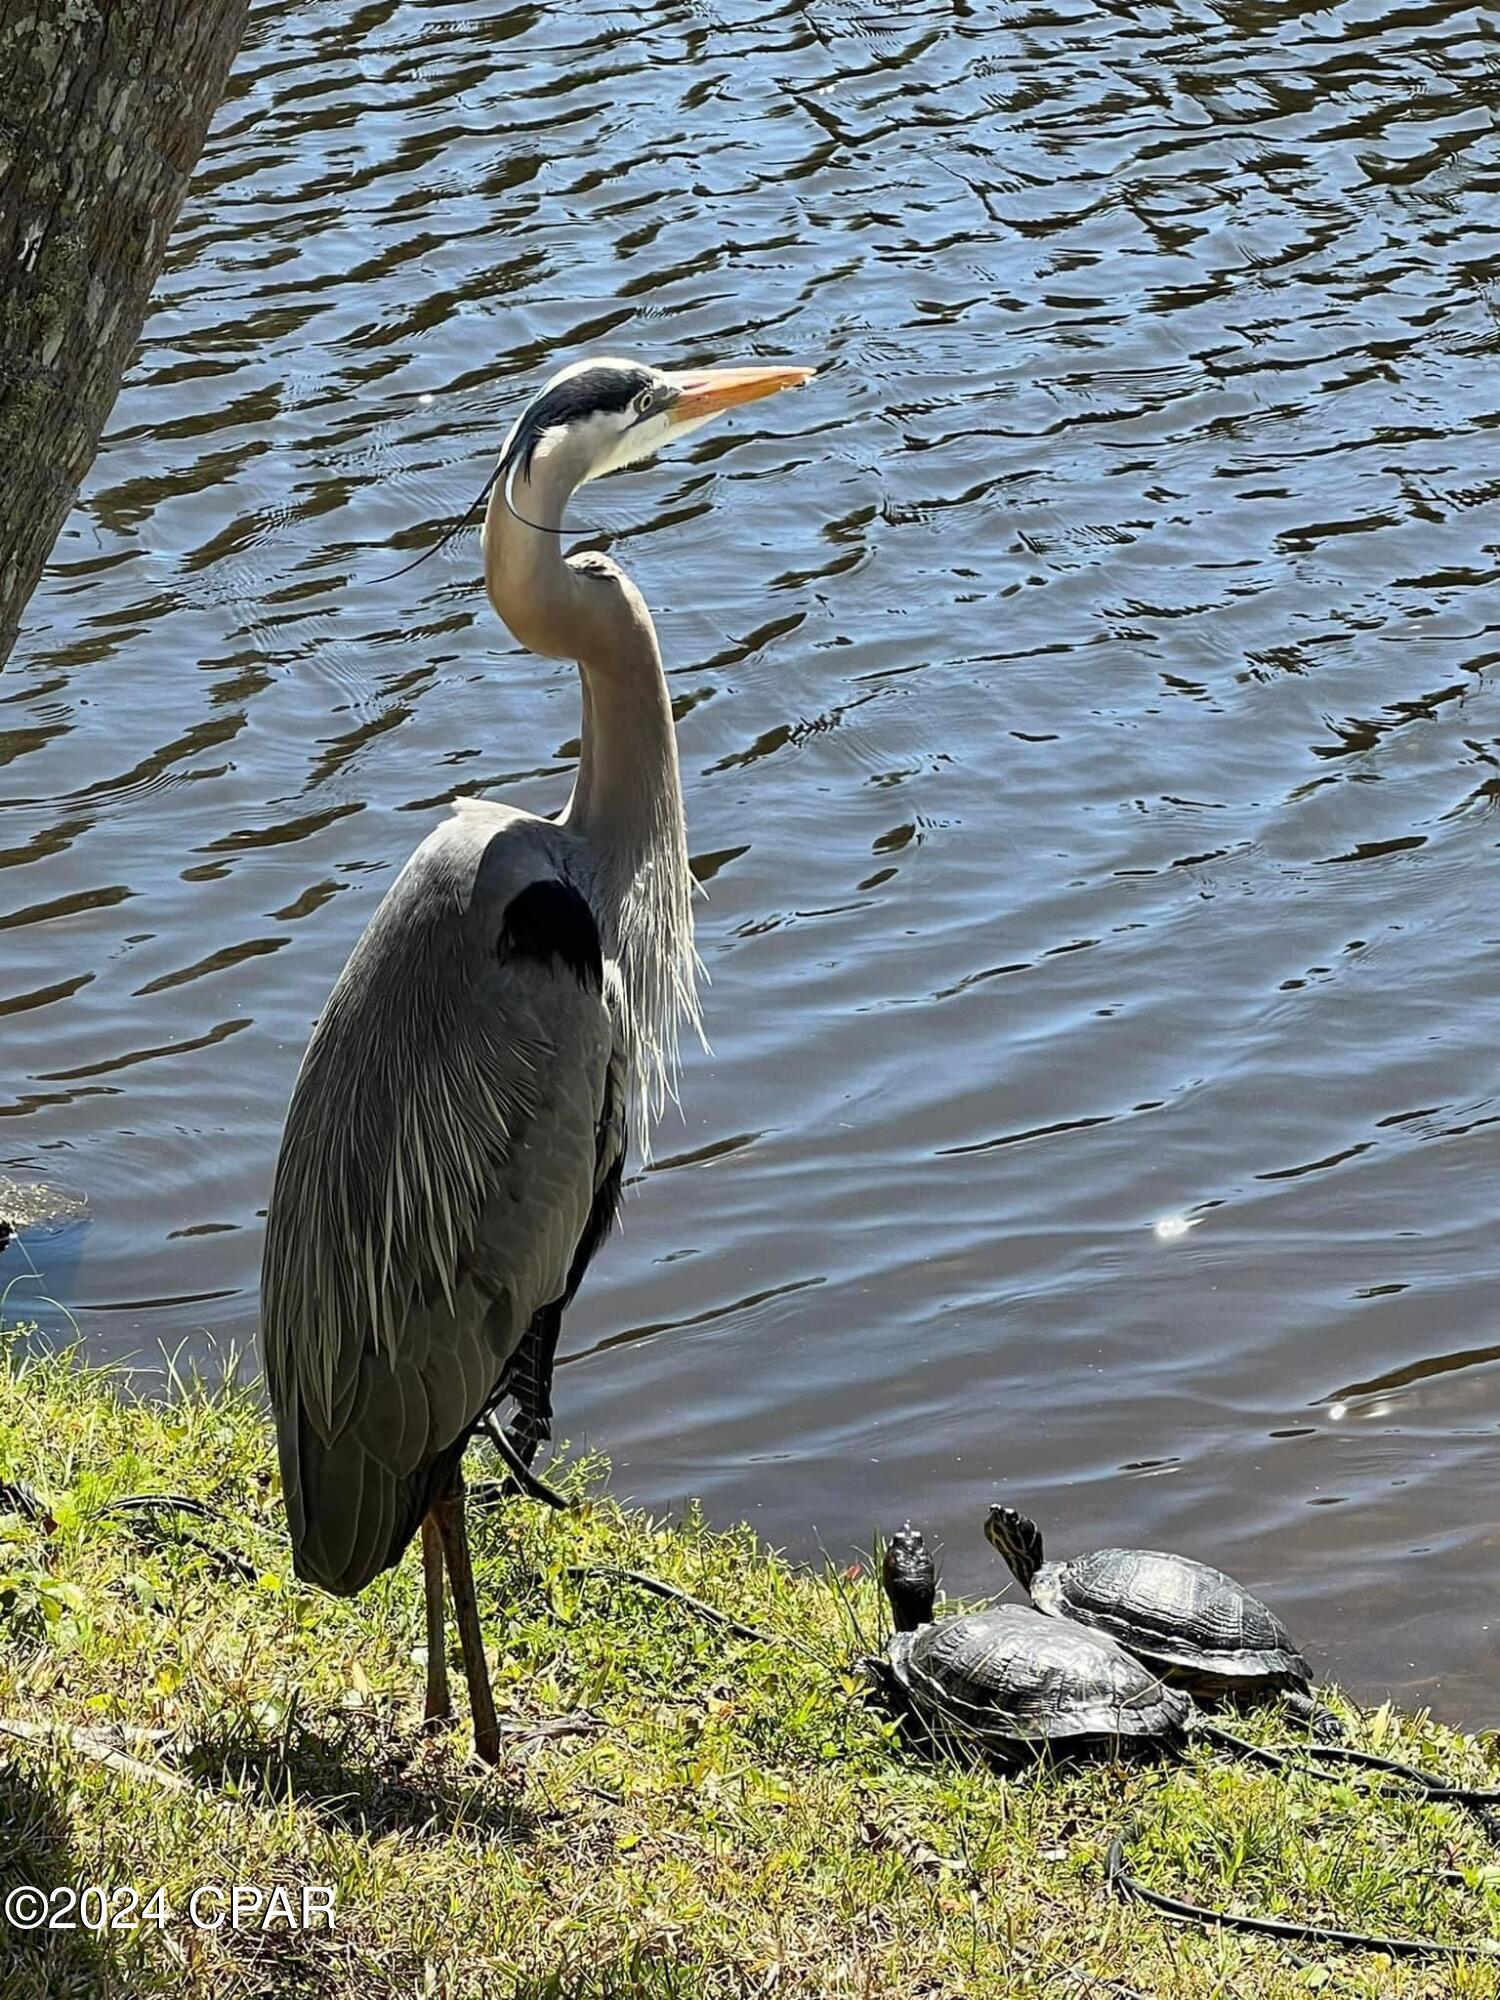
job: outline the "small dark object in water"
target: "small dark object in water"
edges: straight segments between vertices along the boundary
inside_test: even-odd
[[[1164,1677],[1200,1697],[1240,1699],[1276,1695],[1325,1739],[1343,1736],[1339,1720],[1312,1698],[1310,1668],[1279,1619],[1263,1602],[1224,1572],[1188,1558],[1162,1552],[1111,1548],[1091,1552],[1061,1563],[1044,1563],[1042,1535],[1035,1522],[1009,1506],[992,1505],[985,1522],[985,1536],[1007,1563],[1039,1612],[1107,1635]]]
[[[921,1535],[908,1524],[889,1542],[881,1572],[896,1626],[888,1644],[884,1678],[893,1681],[901,1699],[932,1736],[974,1744],[1006,1760],[1034,1754],[1180,1742],[1192,1705],[1184,1694],[1168,1686],[1108,1637],[1044,1618],[1022,1606],[1006,1606],[933,1620],[936,1572]]]
[[[0,1254],[4,1251],[12,1239],[13,1231],[9,1222],[0,1218]]]

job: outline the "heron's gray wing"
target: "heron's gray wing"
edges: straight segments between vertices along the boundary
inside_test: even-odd
[[[291,1100],[268,1218],[262,1290],[263,1344],[298,1572],[347,1594],[397,1558],[452,1470],[539,1309],[562,1296],[595,1199],[598,1141],[613,1043],[596,920],[574,879],[571,836],[547,823],[495,808],[449,819],[416,850],[355,947],[312,1037]]]

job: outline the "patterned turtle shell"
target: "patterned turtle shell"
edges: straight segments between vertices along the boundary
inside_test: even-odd
[[[934,1729],[1002,1750],[1080,1739],[1169,1739],[1181,1733],[1192,1704],[1106,1636],[1042,1617],[1029,1608],[1010,1605],[948,1618],[891,1636],[887,1652],[891,1670],[921,1719]]]
[[[1312,1673],[1283,1624],[1264,1603],[1222,1570],[1183,1556],[1149,1550],[1103,1549],[1041,1567],[1032,1579],[1029,1590],[1037,1609],[1108,1635],[1145,1660],[1211,1679],[1265,1681],[1305,1691]]]

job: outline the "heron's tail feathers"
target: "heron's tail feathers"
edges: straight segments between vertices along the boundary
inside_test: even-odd
[[[287,1515],[297,1576],[336,1595],[351,1596],[398,1561],[434,1501],[448,1488],[463,1450],[463,1440],[423,1461],[412,1473],[398,1474],[375,1458],[350,1431],[325,1445],[293,1398],[293,1409],[278,1414],[278,1444]]]

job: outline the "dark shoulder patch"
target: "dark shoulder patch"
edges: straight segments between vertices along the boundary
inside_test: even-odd
[[[534,881],[516,895],[506,907],[496,948],[501,954],[528,957],[541,962],[558,961],[570,968],[583,986],[601,992],[603,980],[602,950],[597,923],[588,902],[574,887],[558,879]]]

